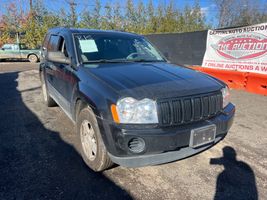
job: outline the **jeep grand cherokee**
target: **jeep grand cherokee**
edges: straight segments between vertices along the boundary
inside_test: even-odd
[[[57,103],[76,126],[80,154],[87,165],[95,171],[100,171],[108,168],[114,163],[129,167],[136,167],[166,163],[188,157],[205,150],[214,145],[225,137],[232,124],[235,111],[234,105],[229,102],[229,90],[224,83],[208,75],[184,67],[171,64],[142,36],[130,33],[110,31],[64,28],[55,28],[48,31],[43,44],[42,53],[42,60],[40,66],[40,76],[42,83],[42,89],[45,103],[50,107]]]

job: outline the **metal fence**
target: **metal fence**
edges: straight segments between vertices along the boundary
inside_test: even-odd
[[[172,63],[186,65],[201,65],[205,52],[206,48],[207,30],[206,31],[202,31],[183,33],[175,33],[161,34],[157,34],[145,35],[145,37],[151,41],[161,52],[165,54],[167,53],[169,59]]]

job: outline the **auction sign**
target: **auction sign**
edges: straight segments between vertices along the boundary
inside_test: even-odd
[[[255,25],[230,29],[216,30],[209,30],[207,38],[206,50],[202,65],[202,67],[230,70],[235,70],[245,72],[252,72],[256,73],[267,74],[267,23]]]

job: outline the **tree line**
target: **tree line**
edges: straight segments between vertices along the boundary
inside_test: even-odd
[[[49,28],[59,26],[96,29],[113,30],[121,30],[141,34],[162,33],[185,32],[198,31],[210,28],[213,26],[206,20],[205,11],[201,8],[198,0],[195,1],[193,5],[186,5],[183,9],[179,9],[176,1],[170,0],[166,3],[160,3],[156,5],[150,0],[145,4],[141,0],[136,4],[131,0],[127,0],[122,3],[120,1],[102,4],[100,0],[89,1],[93,4],[84,4],[82,11],[77,9],[78,2],[74,0],[64,0],[65,6],[56,10],[52,10],[47,8],[42,0],[30,0],[29,10],[23,10],[21,5],[14,1],[6,5],[6,11],[0,17],[0,45],[9,42],[14,42],[16,33],[21,33],[21,42],[25,42],[28,46],[34,48],[41,44],[45,34]],[[244,25],[267,21],[266,10],[261,11],[255,4],[258,0],[211,0],[219,12],[213,16],[218,16],[218,23],[217,27],[240,25]],[[239,9],[231,7],[231,3],[238,1],[242,6],[242,2],[249,6]],[[248,3],[253,2],[252,9]]]

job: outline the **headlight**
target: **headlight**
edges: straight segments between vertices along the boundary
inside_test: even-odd
[[[114,121],[118,123],[131,124],[147,124],[158,123],[157,106],[155,101],[146,98],[139,101],[135,99],[130,97],[126,97],[118,101],[116,106],[112,105],[111,109]]]
[[[223,98],[223,108],[224,108],[229,104],[230,100],[230,94],[229,89],[226,85],[226,87],[221,89],[222,94]]]

